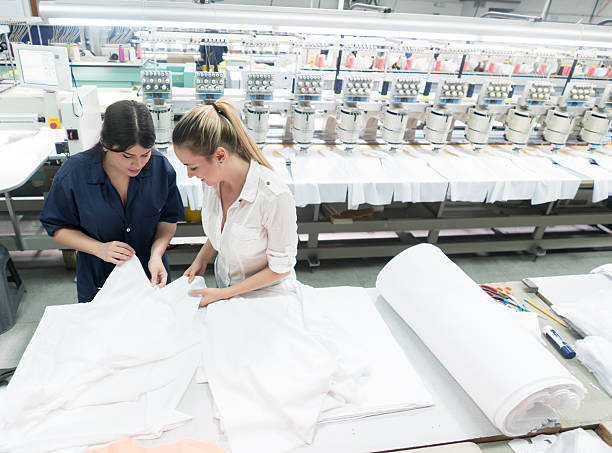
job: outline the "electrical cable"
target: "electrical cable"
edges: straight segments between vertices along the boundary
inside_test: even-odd
[[[70,70],[72,81],[74,88],[72,99],[72,110],[75,117],[80,118],[83,114],[83,107],[82,102],[79,95],[76,80],[73,73],[72,66],[70,66]],[[75,110],[75,107],[74,98],[76,92],[77,99],[79,103],[81,111],[79,115]]]
[[[592,23],[593,17],[597,8],[598,4],[599,4],[599,0],[596,0],[588,22],[590,24]]]
[[[609,5],[612,0],[608,0],[598,11],[593,17],[593,20],[602,13],[605,8]]]

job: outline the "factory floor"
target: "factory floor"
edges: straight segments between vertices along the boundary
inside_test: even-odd
[[[11,329],[0,336],[0,370],[16,366],[47,305],[72,303],[76,300],[76,286],[74,282],[74,271],[65,269],[61,253],[56,250],[37,252],[10,252],[27,291],[18,310],[17,324]],[[525,277],[560,275],[586,273],[596,266],[612,262],[612,250],[602,251],[552,252],[534,261],[533,255],[523,254],[459,255],[452,258],[468,275],[478,283],[520,280]],[[363,259],[350,262],[345,260],[323,261],[320,267],[310,271],[306,263],[299,263],[296,269],[299,281],[317,287],[348,285],[352,286],[373,287],[378,273],[389,259]],[[182,274],[184,267],[174,267],[171,272],[174,279]],[[214,286],[214,279],[210,269],[205,276],[208,286]]]

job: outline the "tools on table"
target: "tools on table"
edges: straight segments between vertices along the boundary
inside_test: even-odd
[[[513,296],[513,289],[509,286],[503,286],[494,287],[487,285],[480,285],[481,288],[490,296],[495,300],[519,311],[528,311],[523,304],[519,304],[517,300]]]

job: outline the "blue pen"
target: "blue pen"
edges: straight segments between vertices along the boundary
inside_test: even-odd
[[[561,354],[564,358],[569,359],[574,358],[576,355],[575,351],[566,343],[556,331],[549,326],[544,326],[543,332],[545,336]]]

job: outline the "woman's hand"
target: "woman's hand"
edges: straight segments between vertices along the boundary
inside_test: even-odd
[[[164,287],[166,284],[168,275],[164,265],[160,256],[152,256],[151,257],[148,263],[148,267],[151,277],[151,286]]]
[[[96,251],[95,255],[102,260],[114,264],[119,265],[130,259],[135,253],[134,249],[128,244],[118,241],[110,241],[112,242],[100,243]]]
[[[193,290],[189,291],[189,295],[194,296],[201,296],[199,306],[204,307],[211,303],[224,299],[228,298],[227,288],[205,288],[203,289]]]
[[[206,264],[203,264],[202,260],[201,260],[198,255],[189,268],[184,272],[184,276],[188,277],[188,282],[190,283],[194,280],[195,276],[202,276],[204,273],[206,268]]]

